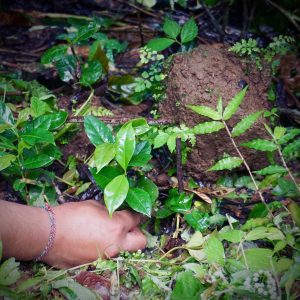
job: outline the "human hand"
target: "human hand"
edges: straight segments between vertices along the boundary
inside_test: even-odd
[[[115,212],[112,217],[109,217],[107,209],[102,205],[93,200],[83,201],[85,202],[67,203],[53,208],[56,216],[56,235],[54,243],[48,254],[44,257],[43,261],[50,265],[61,268],[66,268],[94,261],[100,256],[109,258],[115,256],[121,251],[134,251],[145,248],[146,244],[146,237],[137,226],[141,220],[141,215],[139,214],[124,210]]]

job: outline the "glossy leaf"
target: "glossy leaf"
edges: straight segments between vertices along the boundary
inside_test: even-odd
[[[89,163],[90,166],[92,167],[96,167],[97,171],[98,172],[104,167],[110,163],[113,158],[114,158],[116,153],[115,146],[114,144],[104,143],[103,144],[96,146],[96,148],[92,157]]]
[[[130,188],[127,195],[126,200],[128,204],[132,209],[149,217],[151,217],[152,201],[149,194],[147,192],[140,188]]]
[[[158,197],[159,193],[158,188],[151,180],[144,176],[139,179],[136,186],[137,187],[141,189],[142,189],[148,193],[153,203]]]
[[[162,51],[169,47],[176,42],[175,41],[175,40],[168,38],[154,38],[148,42],[147,47],[151,49],[153,51]]]
[[[261,151],[269,151],[271,152],[276,150],[277,148],[276,144],[273,142],[268,140],[260,139],[255,139],[248,142],[240,144],[245,147]]]
[[[166,18],[163,25],[163,29],[166,35],[173,39],[176,39],[179,34],[181,30],[181,26],[175,21],[168,18]]]
[[[135,148],[134,153],[130,161],[129,166],[143,166],[148,163],[152,156],[151,155],[151,147],[149,142],[147,141],[143,141],[139,143],[138,143]]]
[[[31,156],[25,159],[22,164],[25,169],[33,169],[47,166],[51,164],[55,159],[54,157],[49,156],[45,154],[38,154],[40,155],[32,156]]]
[[[56,62],[62,58],[66,54],[67,50],[69,47],[69,45],[57,45],[55,46],[50,48],[46,51],[43,54],[41,58],[41,63],[44,64],[48,64]]]
[[[225,121],[231,118],[231,117],[237,110],[244,99],[245,96],[247,91],[248,87],[246,87],[243,89],[232,98],[224,110],[223,114],[223,118]]]
[[[169,135],[169,134],[162,131],[160,131],[158,135],[155,137],[154,141],[154,145],[153,147],[154,149],[162,147],[165,143],[166,145]]]
[[[195,134],[207,134],[215,132],[217,132],[222,129],[224,128],[224,127],[223,123],[217,121],[213,121],[211,122],[207,122],[201,123],[192,128],[192,132]]]
[[[189,108],[200,115],[207,117],[213,120],[217,121],[222,119],[222,115],[218,112],[209,107],[205,106],[201,106],[187,105],[188,109]]]
[[[101,144],[104,143],[114,143],[114,138],[110,129],[105,123],[101,121],[97,118],[93,116],[86,116],[84,119],[84,125],[85,131],[91,142],[93,144],[96,146]]]
[[[198,231],[203,232],[210,226],[209,217],[208,213],[201,212],[197,210],[193,210],[191,213],[187,213],[184,215],[184,219],[194,230]]]
[[[2,156],[0,156],[0,171],[4,170],[5,169],[10,166],[13,161],[15,161],[16,157],[15,155],[9,154],[5,154]]]
[[[109,61],[105,52],[102,48],[100,40],[96,40],[92,45],[90,48],[89,56],[88,61],[96,61],[100,62],[103,68],[104,73],[108,73],[109,69]]]
[[[282,173],[280,174],[285,173],[288,171],[283,167],[278,165],[271,165],[267,167],[257,171],[252,172],[260,175],[268,175]]]
[[[69,82],[72,80],[73,82],[76,78],[76,67],[77,63],[75,58],[71,55],[66,55],[63,57],[55,63],[56,68],[61,79],[63,81],[68,83]]]
[[[66,120],[68,116],[67,112],[61,111],[60,112],[49,114],[43,115],[33,120],[33,128],[37,128],[35,129],[42,128],[48,130],[55,130],[62,126]]]
[[[103,168],[102,167],[101,171],[97,172],[96,168],[91,168],[90,171],[97,185],[103,190],[105,189],[106,185],[110,182],[116,177],[122,174],[121,170],[120,170],[115,167],[109,166],[107,166]]]
[[[209,264],[215,263],[219,265],[223,266],[225,262],[224,258],[225,258],[224,248],[222,243],[216,236],[212,235],[211,235],[206,242],[205,244],[204,242],[204,248],[207,260]]]
[[[120,130],[118,132],[116,138],[116,160],[124,170],[126,170],[135,150],[135,133],[133,129],[131,124],[125,124],[125,126],[122,126]]]
[[[129,184],[126,176],[124,175],[120,175],[116,177],[108,184],[107,184],[104,190],[104,200],[110,216],[111,216],[114,211],[123,203],[127,196],[129,188]]]
[[[77,35],[75,37],[73,41],[73,43],[77,43],[88,39],[92,37],[98,30],[100,26],[94,22],[90,22],[88,25],[82,26],[78,29]]]
[[[100,78],[102,74],[102,66],[99,61],[94,60],[87,63],[87,66],[84,67],[82,71],[82,74],[80,80],[81,84],[85,86],[90,86],[100,79]]]
[[[259,111],[249,115],[236,124],[232,131],[232,135],[233,137],[237,137],[244,133],[245,132],[255,123],[262,113],[262,112]]]
[[[31,97],[31,107],[30,105],[31,115],[34,117],[38,117],[45,114],[46,113],[51,112],[51,108],[50,107],[46,102],[41,100],[40,98],[36,97],[32,96],[34,97]]]
[[[146,120],[143,118],[137,118],[139,119],[134,119],[128,122],[129,123],[131,123],[133,130],[134,128],[135,134],[136,136],[141,135],[149,131],[150,130],[150,126],[148,125]]]
[[[14,124],[14,120],[13,115],[9,107],[2,101],[0,101],[0,124],[7,124],[12,125]]]
[[[180,35],[182,44],[183,43],[187,43],[193,40],[197,37],[198,33],[198,27],[194,19],[192,18],[189,20],[184,24]]]
[[[208,169],[208,171],[212,171],[227,170],[231,170],[235,168],[240,166],[241,165],[243,161],[238,157],[226,157],[226,158],[219,160],[215,165]]]
[[[28,144],[32,146],[38,143],[47,143],[54,144],[54,137],[52,133],[51,133],[47,130],[39,128],[31,130],[29,130],[24,132],[20,134],[20,137]]]

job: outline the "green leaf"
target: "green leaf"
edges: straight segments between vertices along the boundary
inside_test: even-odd
[[[126,176],[124,175],[120,175],[116,177],[107,185],[106,186],[104,190],[104,200],[110,216],[112,216],[112,213],[123,203],[126,198],[129,188],[129,184]]]
[[[48,112],[51,112],[51,108],[50,107],[46,102],[41,100],[37,97],[33,97],[35,96],[31,97],[31,113],[33,117],[38,117]]]
[[[24,160],[22,164],[25,169],[33,169],[47,166],[51,164],[55,159],[55,157],[52,157],[45,154],[38,154],[40,155],[32,156],[31,156],[25,159]]]
[[[12,125],[14,124],[14,120],[13,115],[9,107],[2,101],[0,101],[0,124],[7,124]]]
[[[222,119],[222,115],[218,112],[209,107],[205,106],[201,106],[187,105],[188,109],[189,108],[200,115],[207,117],[213,120],[217,121]]]
[[[173,300],[197,300],[201,299],[201,292],[205,290],[205,288],[202,284],[199,279],[195,278],[192,271],[187,271],[179,274],[176,279],[176,283],[171,295],[170,299]]]
[[[166,144],[169,136],[169,134],[162,131],[159,131],[158,135],[155,137],[154,141],[154,145],[153,147],[154,149],[159,148]]]
[[[85,86],[90,86],[100,79],[100,78],[102,74],[102,66],[99,61],[94,60],[87,63],[87,65],[83,68],[82,73],[80,80],[80,83]]]
[[[227,170],[231,170],[235,168],[240,166],[243,162],[239,157],[226,157],[226,158],[219,160],[215,165],[208,169],[208,171],[212,171]]]
[[[236,124],[232,131],[232,135],[233,137],[237,137],[239,136],[249,129],[255,123],[262,113],[263,112],[259,111],[249,115]]]
[[[281,173],[286,173],[287,171],[284,167],[277,165],[271,165],[269,166],[258,171],[256,171],[252,172],[260,175],[267,175]]]
[[[191,213],[187,213],[184,215],[184,219],[194,230],[202,232],[208,228],[210,224],[209,220],[209,216],[208,213],[201,212],[197,210],[193,210]]]
[[[88,61],[96,61],[100,62],[103,68],[104,73],[108,73],[109,69],[109,61],[106,54],[103,50],[101,45],[101,41],[97,40],[91,45],[89,55]]]
[[[261,151],[269,151],[271,152],[276,150],[277,148],[276,144],[271,141],[262,139],[255,139],[248,142],[244,143],[243,143],[240,145],[248,148],[255,149]]]
[[[231,118],[231,117],[237,110],[244,99],[245,96],[247,91],[248,87],[246,87],[243,89],[233,97],[226,107],[223,113],[223,118],[225,121]]]
[[[137,187],[141,189],[142,189],[148,193],[153,203],[158,197],[159,193],[158,188],[151,180],[144,176],[139,179],[136,186]]]
[[[274,137],[277,141],[278,140],[283,137],[286,132],[286,128],[280,126],[276,126],[274,130]]]
[[[44,52],[41,58],[41,63],[44,64],[49,64],[55,62],[56,62],[65,56],[66,53],[68,48],[69,48],[69,45],[57,45],[53,47]]]
[[[217,121],[213,121],[211,122],[207,122],[201,123],[192,128],[192,132],[195,134],[207,134],[211,133],[216,132],[224,128],[224,127],[223,123]]]
[[[217,110],[218,114],[222,116],[223,114],[223,101],[221,96],[219,96],[217,106]]]
[[[298,151],[300,150],[300,139],[296,139],[296,140],[292,142],[285,147],[284,148],[282,151],[283,155],[286,157],[288,157],[292,155]]]
[[[135,134],[136,136],[141,135],[149,131],[150,130],[150,126],[148,125],[146,120],[143,118],[137,118],[139,119],[134,119],[126,123],[131,123],[133,130],[134,128]]]
[[[40,128],[52,131],[57,129],[64,124],[68,116],[67,112],[61,111],[59,112],[50,114],[42,115],[34,120],[33,121],[33,128],[38,129],[36,128]]]
[[[16,157],[15,155],[9,154],[4,154],[4,155],[0,157],[0,171],[4,170],[5,169],[10,166],[13,161],[15,161]]]
[[[216,237],[213,235],[211,235],[206,242],[205,244],[204,242],[204,248],[207,260],[209,264],[215,263],[222,266],[225,264],[225,259],[224,261],[225,256],[224,249],[222,242]]]
[[[95,168],[91,168],[90,171],[97,185],[103,190],[105,189],[106,185],[110,182],[116,177],[122,174],[121,170],[111,166],[105,166],[107,167],[102,168],[100,172],[97,173],[97,172]]]
[[[75,58],[71,55],[66,55],[63,57],[55,63],[56,68],[61,79],[63,81],[67,83],[71,81],[71,80],[74,81],[76,80],[76,67],[77,63]]]
[[[245,237],[245,240],[250,241],[262,239],[268,239],[272,241],[275,240],[283,240],[284,238],[284,236],[282,232],[278,229],[274,227],[257,227],[249,232]]]
[[[82,26],[78,29],[77,35],[75,37],[73,41],[74,44],[88,39],[90,38],[97,32],[100,27],[99,25],[94,22],[90,22],[88,25]]]
[[[122,126],[120,130],[118,132],[116,138],[116,160],[124,170],[126,170],[135,150],[135,133],[133,129],[131,124],[130,123]]]
[[[149,194],[147,192],[140,188],[130,188],[127,195],[126,200],[128,204],[132,209],[149,217],[151,217],[152,201]]]
[[[36,276],[38,277],[33,277],[26,280],[22,282],[21,283],[17,288],[17,293],[19,293],[23,292],[28,289],[35,286],[44,280],[44,276]]]
[[[198,33],[198,27],[194,19],[192,18],[189,20],[184,24],[180,35],[182,44],[183,43],[187,43],[191,41],[197,37]]]
[[[168,137],[167,141],[167,145],[170,152],[173,153],[175,151],[176,145],[176,139],[178,135],[175,133],[173,134],[172,134]]]
[[[163,29],[166,34],[167,35],[171,38],[174,39],[178,36],[181,30],[181,26],[176,22],[175,21],[168,18],[166,18],[163,25]]]
[[[295,281],[299,279],[300,275],[300,266],[299,261],[298,263],[294,263],[283,275],[280,280],[280,287],[285,287],[286,291],[287,296],[288,295],[290,294],[290,290],[292,287]]]
[[[86,116],[84,119],[84,125],[85,131],[88,137],[92,144],[96,145],[95,146],[99,145],[103,143],[114,143],[114,138],[111,131],[108,126],[97,118],[93,116]]]
[[[169,47],[176,42],[175,41],[175,40],[168,38],[154,38],[148,42],[147,47],[153,51],[162,51]]]
[[[248,266],[251,271],[256,272],[260,270],[272,270],[272,264],[273,266],[272,260],[273,252],[271,249],[261,248],[252,248],[250,249],[246,249],[245,252],[245,256]],[[242,256],[240,260],[242,262],[245,264],[245,260],[243,256]]]
[[[281,144],[281,145],[286,143],[293,139],[298,135],[300,135],[300,129],[298,129],[294,128],[294,129],[289,130],[284,136],[279,139],[278,143]]]
[[[151,158],[151,147],[149,142],[147,141],[143,141],[139,143],[138,143],[135,148],[134,153],[130,161],[129,166],[144,166]]]
[[[45,143],[54,144],[54,137],[52,133],[47,130],[39,128],[31,130],[28,130],[20,134],[20,137],[28,144],[32,146],[38,143]]]
[[[113,158],[114,158],[116,153],[115,146],[114,144],[106,143],[102,143],[104,144],[97,145],[94,153],[90,161],[89,160],[89,165],[92,167],[96,167],[98,173],[103,167],[104,167],[110,163]]]
[[[15,258],[9,258],[9,259],[2,263],[0,267],[0,286],[8,286],[13,284],[17,282],[21,276],[21,274],[19,270],[19,265],[21,264],[17,262],[16,263]]]
[[[218,237],[227,241],[234,243],[238,243],[242,241],[243,237],[246,234],[243,231],[234,229],[232,229],[224,232],[220,232],[218,233]]]

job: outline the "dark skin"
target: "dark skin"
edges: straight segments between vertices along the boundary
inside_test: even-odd
[[[50,265],[59,268],[67,268],[91,262],[95,260],[99,257],[107,258],[116,256],[121,251],[128,251],[133,252],[146,247],[146,237],[141,231],[138,226],[141,221],[141,215],[126,210],[115,212],[112,217],[109,217],[107,209],[102,205],[93,200],[74,203],[67,203],[56,207],[52,207],[55,213],[57,230],[53,246],[48,254],[41,260]],[[40,208],[27,206],[8,202],[0,200],[0,238],[3,244],[3,251],[4,257],[14,257],[19,260],[31,260],[37,257],[45,247],[49,238],[50,228],[47,212]]]

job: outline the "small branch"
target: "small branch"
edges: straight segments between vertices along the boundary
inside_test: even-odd
[[[182,193],[184,189],[183,178],[182,161],[182,145],[181,138],[176,138],[176,164],[177,170],[178,188],[178,192],[181,193]]]

